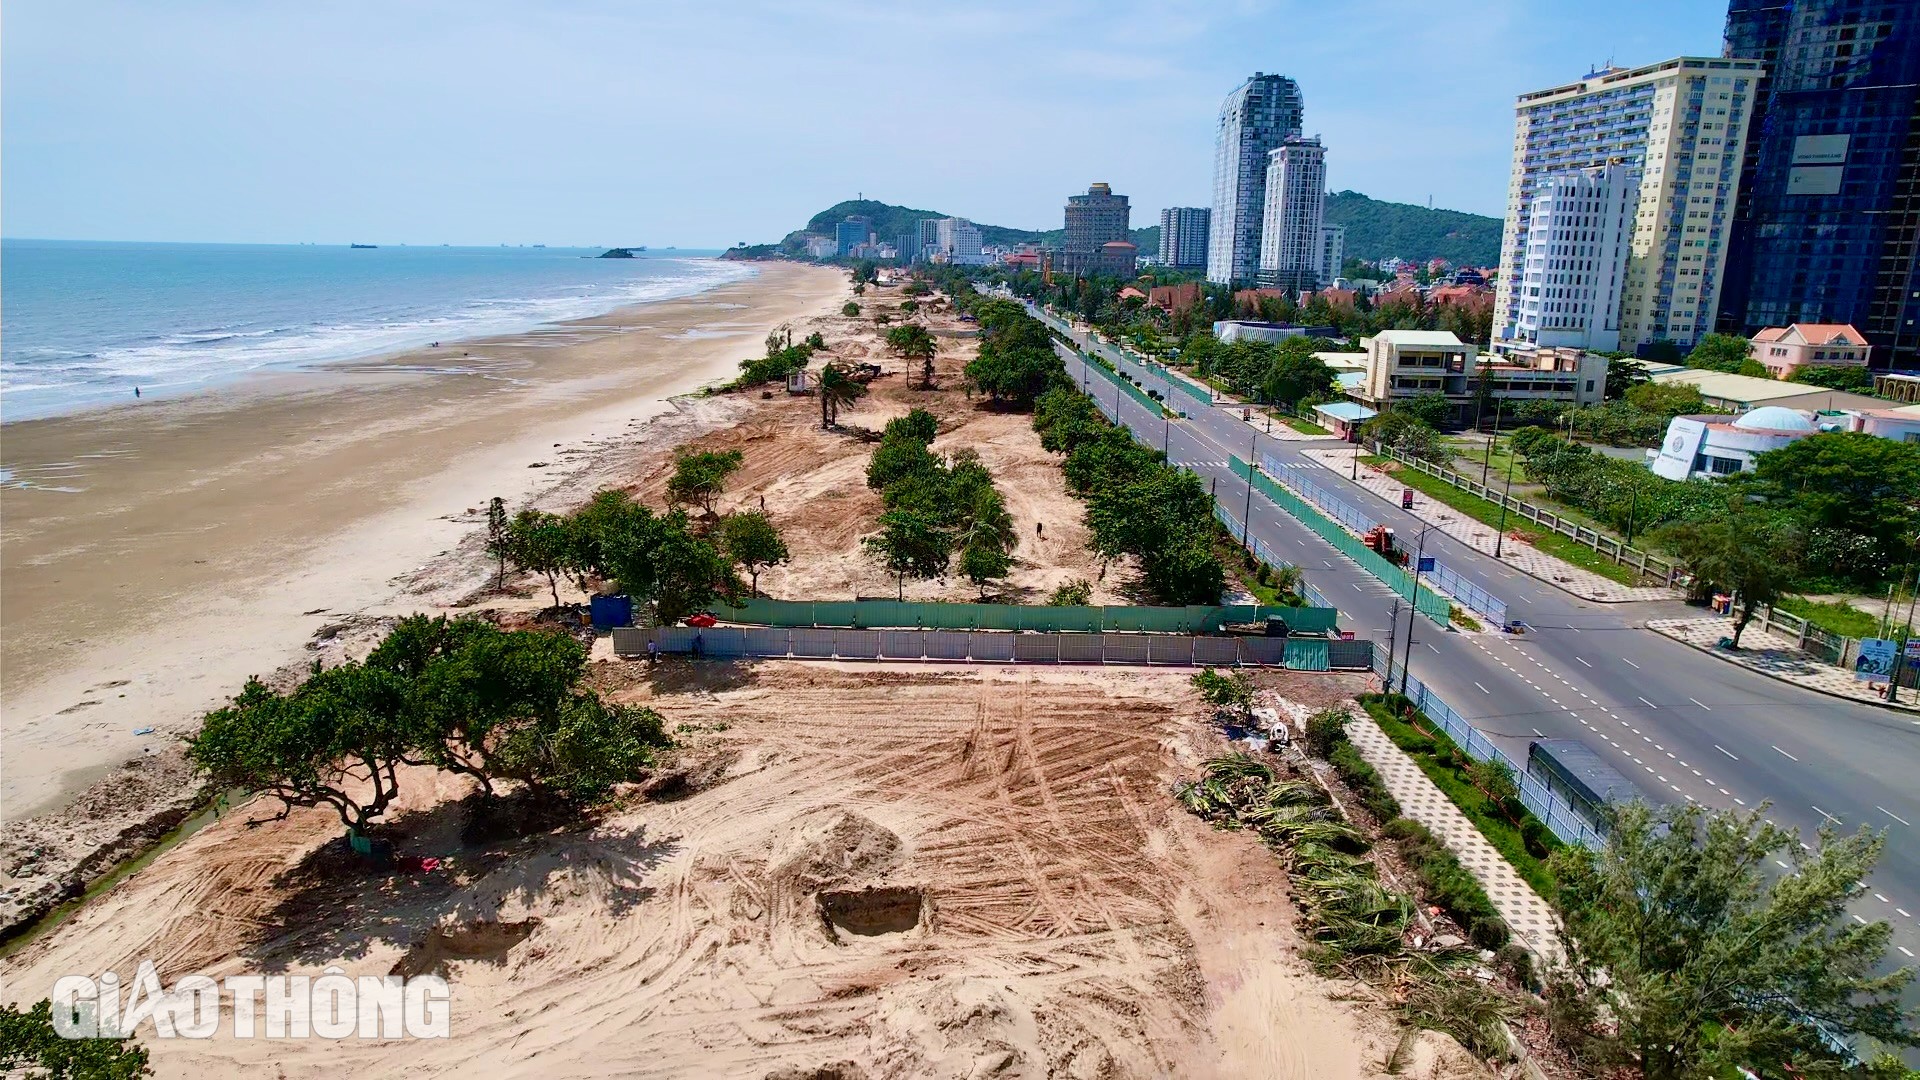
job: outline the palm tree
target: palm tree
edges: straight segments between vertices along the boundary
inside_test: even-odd
[[[866,394],[868,388],[853,379],[845,367],[837,363],[831,363],[822,368],[818,380],[818,390],[821,408],[821,425],[823,430],[836,426],[838,409],[842,406],[850,404]]]

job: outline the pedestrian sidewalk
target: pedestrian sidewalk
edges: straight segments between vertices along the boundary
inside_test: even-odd
[[[1619,603],[1684,599],[1684,593],[1660,586],[1628,586],[1545,553],[1528,543],[1508,537],[1499,547],[1502,563],[1580,598],[1603,603]],[[1409,512],[1443,532],[1491,556],[1496,549],[1496,529],[1416,489],[1413,508]],[[1396,504],[1406,484],[1363,464],[1359,471],[1359,485]],[[1345,478],[1352,476],[1354,457],[1359,449],[1313,449],[1302,454]]]
[[[1364,711],[1356,708],[1347,730],[1350,740],[1365,760],[1377,770],[1405,816],[1419,822],[1444,843],[1480,883],[1516,940],[1543,961],[1558,963],[1562,957],[1556,917],[1550,905],[1535,892],[1452,801],[1434,784],[1411,758],[1387,737]]]
[[[1853,671],[1828,664],[1798,649],[1793,639],[1762,631],[1753,623],[1742,636],[1739,652],[1716,647],[1721,638],[1732,638],[1734,621],[1731,617],[1703,617],[1699,618],[1649,620],[1646,625],[1650,629],[1719,658],[1782,681],[1836,697],[1919,713],[1920,707],[1914,700],[1920,691],[1902,689],[1903,700],[1889,705],[1880,694],[1869,690],[1867,682],[1855,679]]]

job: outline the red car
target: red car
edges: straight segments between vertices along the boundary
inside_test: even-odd
[[[688,617],[685,621],[686,625],[693,627],[708,628],[715,626],[717,622],[717,618],[708,613],[700,613]]]

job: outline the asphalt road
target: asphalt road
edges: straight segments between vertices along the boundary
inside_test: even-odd
[[[1887,832],[1886,853],[1850,909],[1859,920],[1885,919],[1893,926],[1894,961],[1911,963],[1920,952],[1920,718],[1811,692],[1720,661],[1642,627],[1644,620],[1688,610],[1676,604],[1602,604],[1579,599],[1431,529],[1424,550],[1499,598],[1532,629],[1523,636],[1453,632],[1422,617],[1414,620],[1410,671],[1519,761],[1533,737],[1578,738],[1656,799],[1691,798],[1709,806],[1750,809],[1769,803],[1768,817],[1809,837],[1824,823],[1847,833],[1864,825]],[[1170,459],[1209,479],[1222,506],[1238,520],[1248,506],[1248,486],[1227,467],[1228,455],[1258,462],[1261,455],[1319,468],[1299,453],[1306,444],[1262,438],[1233,405],[1209,408],[1167,385],[1167,374],[1030,307],[1053,327],[1161,392],[1189,417],[1169,423],[1114,388],[1068,350],[1061,350],[1071,376],[1110,405],[1143,443],[1166,446]],[[1251,533],[1293,562],[1341,613],[1341,627],[1405,650],[1408,619],[1403,602],[1394,625],[1395,593],[1255,491],[1251,497]],[[1425,523],[1332,471],[1320,468],[1314,480],[1394,530],[1402,546],[1415,547]]]

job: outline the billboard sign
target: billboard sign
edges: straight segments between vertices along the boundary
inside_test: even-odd
[[[1856,680],[1885,681],[1891,677],[1898,643],[1890,639],[1875,639],[1860,640],[1854,667]]]

